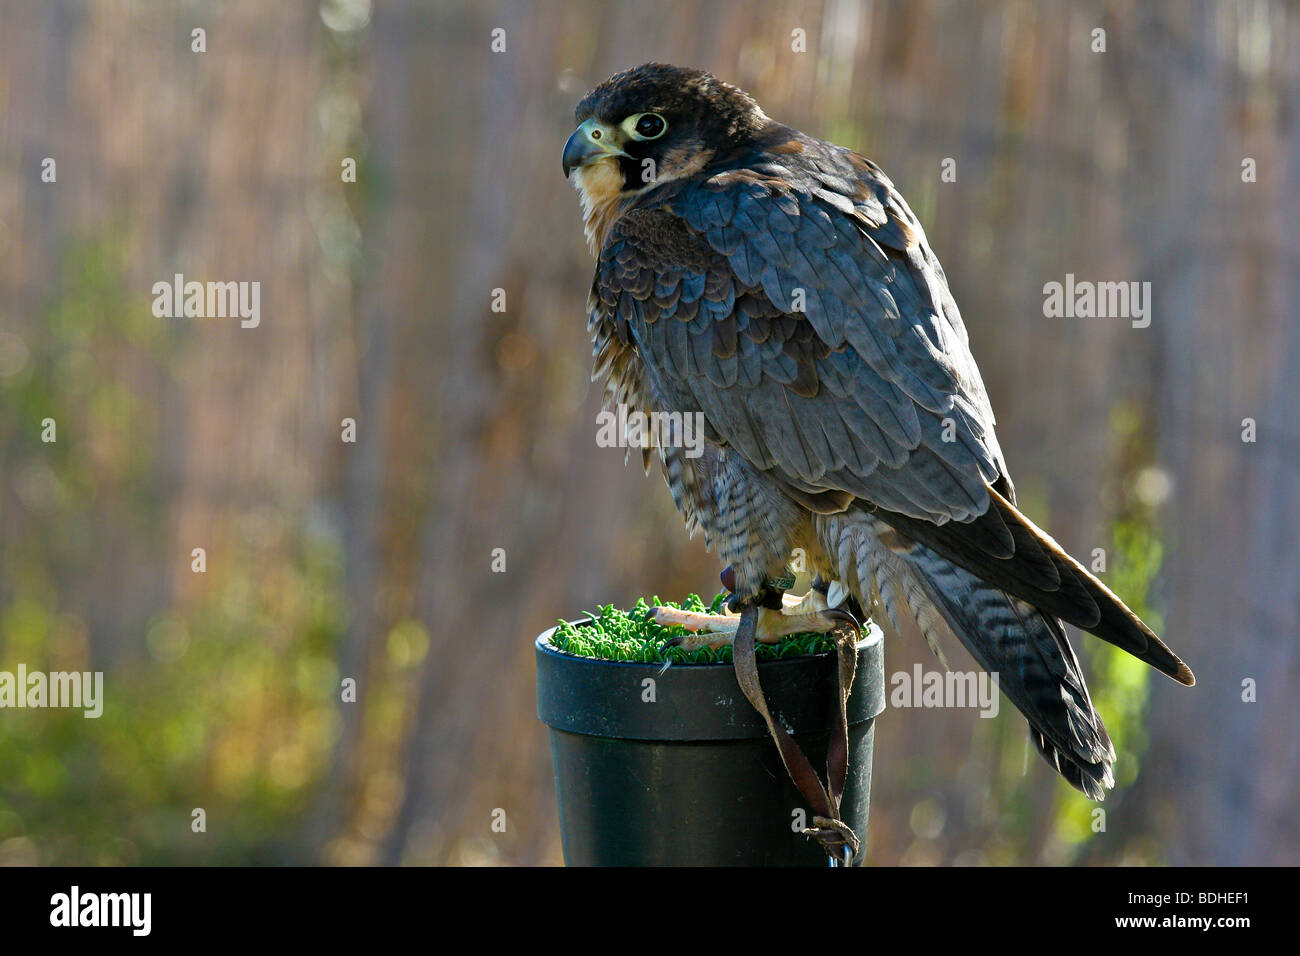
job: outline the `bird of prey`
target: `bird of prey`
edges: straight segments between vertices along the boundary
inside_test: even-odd
[[[882,610],[895,627],[910,614],[933,649],[948,627],[1027,719],[1036,749],[1075,787],[1097,800],[1113,785],[1114,750],[1062,625],[1072,624],[1123,649],[1182,684],[1193,685],[1193,673],[1122,601],[1017,509],[1013,485],[994,431],[994,416],[946,277],[915,215],[878,165],[845,148],[819,140],[769,118],[750,95],[706,72],[651,63],[612,76],[581,99],[562,162],[580,194],[588,244],[598,260],[588,302],[596,378],[607,377],[605,402],[647,415],[679,412],[703,421],[702,450],[660,443],[656,450],[669,488],[691,534],[702,532],[726,564],[734,609],[761,603],[757,640],[836,626],[828,606]],[[703,617],[663,609],[659,619],[698,631],[689,646],[724,643],[737,628],[735,615]],[[797,548],[817,580],[802,601],[771,601]]]

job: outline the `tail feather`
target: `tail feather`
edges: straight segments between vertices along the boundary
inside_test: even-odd
[[[1190,686],[1196,682],[1192,671],[1123,602],[998,492],[990,487],[991,508],[971,522],[951,521],[941,525],[879,509],[877,515],[897,530],[987,582],[1054,617],[1081,628],[1121,648],[1179,682]]]
[[[999,688],[1028,721],[1032,741],[1046,760],[1073,786],[1098,801],[1113,784],[1114,746],[1090,699],[1082,671],[1060,620],[979,577],[928,547],[901,539],[875,515],[851,511],[842,517],[826,518],[825,528],[830,552],[838,558],[838,576],[865,607],[883,607],[896,628],[904,613],[916,619],[931,647],[938,647],[937,630],[941,623],[956,636],[982,668],[998,677]]]
[[[1097,801],[1114,785],[1113,766],[1117,754],[1101,719],[1093,707],[1079,663],[1059,620],[982,581],[931,550],[918,546],[907,556],[909,566],[958,639],[986,671],[997,674],[1000,688],[1028,721],[1033,742],[1044,758],[1073,786]]]

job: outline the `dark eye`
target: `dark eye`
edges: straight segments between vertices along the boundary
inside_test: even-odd
[[[660,115],[652,113],[644,113],[634,117],[633,130],[636,137],[643,140],[651,140],[660,137],[666,131],[666,122]]]

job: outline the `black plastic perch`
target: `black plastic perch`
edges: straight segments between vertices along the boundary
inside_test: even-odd
[[[565,862],[569,865],[699,865],[826,866],[827,856],[820,846],[799,831],[813,823],[805,801],[788,776],[762,718],[741,693],[732,663],[663,665],[599,660],[563,653],[549,644],[553,628],[536,638],[539,718],[549,726]],[[816,767],[825,766],[827,745],[835,718],[837,659],[833,653],[761,662],[758,671],[771,712],[792,734]],[[875,717],[885,708],[882,632],[872,623],[856,645],[857,667],[848,703],[849,767],[840,818],[866,841]]]

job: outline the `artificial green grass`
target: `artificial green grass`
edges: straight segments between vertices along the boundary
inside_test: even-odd
[[[648,602],[642,597],[630,611],[620,610],[609,604],[590,614],[591,622],[579,624],[562,621],[552,634],[550,644],[558,650],[578,656],[612,661],[696,664],[732,662],[732,649],[730,644],[717,649],[703,647],[691,653],[680,647],[665,647],[665,642],[672,637],[689,633],[680,626],[663,626],[647,618],[649,609],[657,605],[715,614],[722,613],[727,596],[725,592],[717,595],[707,606],[698,595],[692,594],[681,604],[661,601],[655,596]],[[756,644],[756,658],[761,661],[832,652],[836,646],[831,636],[809,632],[789,636],[776,644]]]

